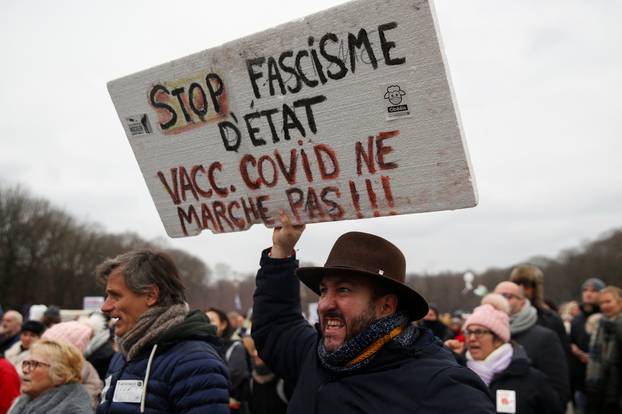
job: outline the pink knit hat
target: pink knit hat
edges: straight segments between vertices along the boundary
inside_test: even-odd
[[[47,339],[55,340],[68,343],[75,346],[83,353],[91,339],[93,329],[89,326],[83,323],[76,321],[57,323],[45,331],[42,338]]]
[[[489,304],[485,304],[475,308],[472,314],[467,319],[463,327],[467,329],[470,325],[475,324],[483,326],[487,328],[499,337],[504,342],[508,342],[510,338],[509,319],[508,315],[501,311],[497,310]]]

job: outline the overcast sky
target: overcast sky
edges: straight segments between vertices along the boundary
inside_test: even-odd
[[[611,0],[507,1],[437,0],[435,8],[479,192],[480,206],[465,210],[309,225],[299,245],[299,258],[322,264],[334,240],[345,231],[356,230],[378,234],[394,242],[406,253],[408,271],[472,270],[478,272],[492,266],[508,266],[536,255],[554,256],[561,250],[594,239],[607,230],[622,227],[622,100],[622,2]],[[168,239],[105,86],[108,81],[245,36],[332,6],[343,1],[298,2],[281,0],[212,2],[208,1],[39,1],[5,0],[0,18],[0,180],[6,184],[23,184],[33,195],[45,197],[79,219],[99,223],[109,232],[133,231],[148,239],[164,238],[169,246],[184,249],[202,258],[210,266],[223,261],[239,272],[255,271],[261,249],[270,245],[271,232],[261,225],[240,233],[214,235],[208,232],[186,239]]]

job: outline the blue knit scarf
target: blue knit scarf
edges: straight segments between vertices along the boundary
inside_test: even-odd
[[[337,373],[345,373],[357,370],[365,366],[371,362],[376,354],[377,349],[367,355],[356,363],[352,363],[375,343],[383,338],[389,339],[405,348],[413,344],[419,334],[419,330],[415,327],[409,324],[409,318],[404,314],[399,312],[373,322],[364,330],[348,340],[343,344],[334,352],[328,352],[324,346],[324,342],[321,338],[318,345],[318,356],[323,367],[332,372]],[[400,332],[396,337],[388,338],[392,332]]]

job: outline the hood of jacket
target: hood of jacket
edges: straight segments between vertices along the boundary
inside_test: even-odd
[[[165,351],[181,341],[192,340],[197,340],[209,343],[217,349],[222,346],[220,339],[216,335],[216,327],[210,323],[209,317],[199,310],[194,310],[187,314],[183,322],[172,327],[155,338],[142,349],[141,354],[145,354],[150,352],[153,345],[158,344],[158,353]]]

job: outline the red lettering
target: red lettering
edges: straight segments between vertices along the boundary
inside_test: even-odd
[[[365,179],[366,187],[371,206],[374,211],[374,217],[378,217],[380,216],[380,212],[378,210],[377,197],[373,189],[371,180],[369,179]]]
[[[277,184],[278,180],[276,165],[274,161],[269,157],[269,156],[265,155],[260,157],[257,164],[259,176],[263,183],[269,187],[273,187]],[[264,173],[264,166],[266,161],[269,162],[272,168],[272,180],[270,181],[266,180]]]
[[[398,164],[395,162],[385,162],[384,156],[393,152],[393,148],[389,146],[384,146],[384,141],[387,139],[392,138],[399,135],[399,130],[394,130],[392,131],[380,132],[376,139],[376,158],[380,170],[386,170],[398,168]]]
[[[264,206],[264,202],[269,200],[269,196],[267,195],[262,195],[258,197],[257,198],[257,207],[261,218],[263,222],[267,225],[271,225],[275,223],[275,221],[268,216],[268,211],[267,207]]]
[[[226,215],[227,210],[223,202],[219,201],[215,201],[212,203],[212,207],[220,228],[224,230],[224,228],[222,224],[221,219],[225,221],[225,223],[229,226],[231,230],[235,230],[235,228],[231,222],[228,219]]]
[[[357,175],[362,175],[362,164],[364,160],[368,170],[372,174],[376,172],[375,167],[373,160],[373,143],[374,137],[369,135],[368,139],[367,152],[364,151],[362,142],[356,142],[355,146],[355,150],[357,167]]]
[[[355,183],[351,180],[349,182],[349,186],[352,200],[353,206],[355,210],[357,218],[362,218],[364,217],[361,212],[360,207],[360,196],[356,188],[356,187]]]
[[[198,172],[205,174],[205,170],[203,166],[201,165],[194,165],[191,171],[191,179],[193,187],[194,187],[199,194],[203,197],[210,198],[212,194],[212,190],[210,189],[206,191],[199,186],[196,179]]]
[[[256,161],[254,157],[249,154],[244,155],[240,161],[240,170],[241,176],[244,182],[249,189],[256,190],[260,188],[260,180],[258,179],[254,181],[251,180],[247,169],[247,163],[251,163],[254,168],[256,165]]]
[[[381,180],[386,200],[389,208],[391,209],[390,212],[391,215],[395,215],[397,214],[394,210],[393,212],[394,204],[394,199],[392,193],[390,182],[390,177],[388,176],[381,176]]]
[[[326,145],[322,144],[317,144],[314,148],[321,176],[323,180],[332,179],[336,179],[339,175],[339,165],[334,151]],[[327,171],[326,165],[322,154],[326,154],[328,158],[332,164],[332,171],[330,172]]]
[[[200,200],[199,199],[198,195],[192,184],[192,181],[184,166],[179,166],[180,178],[180,186],[182,191],[181,195],[183,201],[186,201],[186,191],[190,191],[196,200]]]
[[[164,175],[161,171],[158,171],[157,174],[160,180],[174,203],[175,205],[180,204],[181,200],[180,199],[178,190],[177,173],[177,168],[172,168],[170,169],[173,187],[172,190],[169,185]]]
[[[287,181],[291,185],[296,184],[297,151],[294,147],[290,152],[290,158],[289,169],[288,171],[281,156],[279,152],[275,148],[274,154],[280,169]]]
[[[214,219],[210,209],[208,205],[202,202],[201,206],[201,210],[203,229],[207,229],[212,228],[216,232],[222,232],[222,228],[219,225]]]
[[[216,182],[214,175],[214,170],[222,171],[222,164],[219,162],[215,162],[210,165],[208,172],[208,179],[211,186],[218,195],[222,197],[226,197],[228,195],[229,191],[227,187],[219,187]]]
[[[300,216],[297,210],[304,206],[304,195],[303,191],[298,188],[293,187],[286,190],[286,194],[290,208],[292,212],[296,218],[297,222],[301,223]],[[297,200],[293,199],[295,194],[298,198]]]
[[[334,200],[329,199],[328,197],[330,193],[335,193],[337,200],[341,196],[339,188],[335,186],[330,186],[322,189],[320,196],[321,200],[327,207],[327,211],[332,220],[337,220],[342,218],[344,214],[344,210],[340,204]]]
[[[231,201],[233,202],[230,202],[227,209],[229,216],[238,228],[238,229],[243,230],[246,228],[246,222],[242,219],[238,217],[233,214],[233,208],[240,209],[240,205],[241,204],[236,201]]]
[[[187,214],[181,206],[177,208],[178,215],[183,232],[185,236],[189,236],[186,226],[186,222],[191,225],[194,221],[199,228],[201,228],[200,222],[197,214],[195,209],[193,205],[188,206],[188,210]]]

